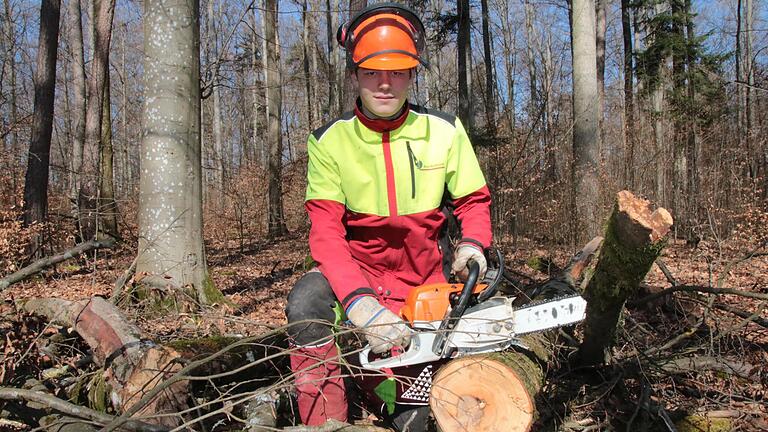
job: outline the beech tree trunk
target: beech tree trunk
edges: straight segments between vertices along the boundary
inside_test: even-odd
[[[29,226],[37,222],[43,222],[46,218],[51,137],[52,133],[57,53],[59,30],[60,0],[42,0],[40,12],[40,28],[38,41],[37,64],[34,76],[34,110],[32,122],[31,137],[25,179],[23,212],[24,216],[24,225]],[[37,250],[42,242],[40,237],[32,247]]]
[[[664,208],[652,209],[651,204],[627,191],[622,191],[617,194],[616,204],[605,229],[605,237],[594,272],[585,290],[584,297],[588,303],[582,344],[579,351],[580,361],[586,364],[598,364],[604,362],[614,342],[617,324],[626,299],[635,291],[664,247],[665,238],[673,222],[671,215]]]
[[[144,74],[145,102],[144,109],[139,212],[139,244],[136,273],[146,275],[141,283],[165,287],[191,287],[193,296],[200,304],[211,304],[224,300],[223,295],[214,286],[208,272],[202,234],[202,199],[200,139],[199,32],[199,0],[149,0],[144,3]]]
[[[574,161],[572,169],[576,219],[582,224],[576,231],[576,241],[595,236],[599,231],[600,224],[598,200],[600,185],[598,178],[599,159],[598,148],[599,98],[597,84],[595,26],[595,9],[593,0],[572,0],[572,21],[571,26],[573,61],[573,152]]]

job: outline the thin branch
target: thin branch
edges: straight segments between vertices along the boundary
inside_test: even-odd
[[[768,300],[768,294],[757,293],[731,288],[716,288],[694,285],[678,285],[644,297],[640,299],[631,302],[629,306],[636,306],[650,302],[664,296],[670,295],[675,292],[697,292],[724,295],[735,295],[743,297],[752,298],[763,300]]]
[[[9,400],[21,400],[40,403],[57,411],[68,415],[84,419],[90,420],[103,425],[107,424],[113,421],[115,417],[100,412],[89,408],[76,405],[44,392],[4,387],[0,387],[0,399]],[[164,427],[135,420],[131,420],[125,422],[122,426],[126,429],[139,432],[142,431],[159,432],[168,430]]]
[[[43,270],[48,267],[78,256],[83,253],[96,249],[107,248],[112,248],[117,240],[111,237],[100,240],[92,240],[81,243],[70,249],[57,255],[43,258],[1,279],[0,280],[0,292],[9,286]]]

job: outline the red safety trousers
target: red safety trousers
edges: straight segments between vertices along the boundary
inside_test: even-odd
[[[343,422],[347,421],[348,407],[346,394],[340,366],[338,361],[339,353],[336,343],[332,340],[323,345],[307,347],[297,347],[290,357],[291,368],[295,375],[295,383],[299,413],[303,424],[311,426],[321,425],[330,419],[335,419]]]

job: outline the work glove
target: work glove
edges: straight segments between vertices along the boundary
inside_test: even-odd
[[[462,281],[466,281],[469,273],[468,262],[470,259],[475,261],[479,266],[479,272],[478,281],[481,281],[484,277],[487,270],[487,261],[480,246],[467,242],[461,242],[458,246],[454,253],[454,258],[451,269],[454,274]]]
[[[364,296],[354,301],[346,311],[348,319],[357,327],[364,330],[364,335],[370,346],[372,352],[379,354],[388,351],[394,347],[407,347],[411,339],[411,331],[401,318],[383,306],[373,296]]]

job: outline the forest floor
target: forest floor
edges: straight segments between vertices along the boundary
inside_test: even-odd
[[[733,295],[718,295],[715,303],[757,316],[758,325],[721,308],[706,308],[711,294],[678,293],[627,309],[611,367],[587,370],[575,369],[561,361],[549,371],[537,430],[768,430],[768,391],[768,332],[765,300]],[[215,284],[234,305],[224,305],[193,313],[148,315],[127,309],[126,314],[150,337],[159,342],[212,335],[241,336],[262,334],[266,329],[286,324],[284,309],[291,286],[305,272],[309,254],[305,237],[300,235],[251,246],[243,253],[216,245],[208,245],[208,265]],[[36,297],[52,297],[74,300],[98,296],[110,297],[116,280],[130,265],[136,251],[126,247],[112,251],[99,251],[95,259],[70,260],[5,290],[0,311],[0,350],[9,361],[15,352],[26,352],[36,335],[19,336],[20,330],[6,319],[15,315],[14,300]],[[717,243],[702,241],[694,249],[681,242],[670,241],[661,258],[679,285],[732,288],[753,293],[768,294],[768,255],[765,248],[745,259],[753,245],[742,243]],[[539,281],[547,276],[529,269],[525,263],[531,257],[550,257],[553,262],[563,266],[574,251],[564,247],[541,248],[529,241],[518,241],[515,246],[502,245],[508,267]],[[672,286],[658,266],[654,265],[635,299]],[[663,359],[708,359],[721,366],[688,365],[677,371],[664,370]],[[735,364],[743,366],[738,374],[727,370]],[[683,418],[691,414],[699,415],[686,423]],[[0,383],[5,385],[4,373],[0,373]]]

